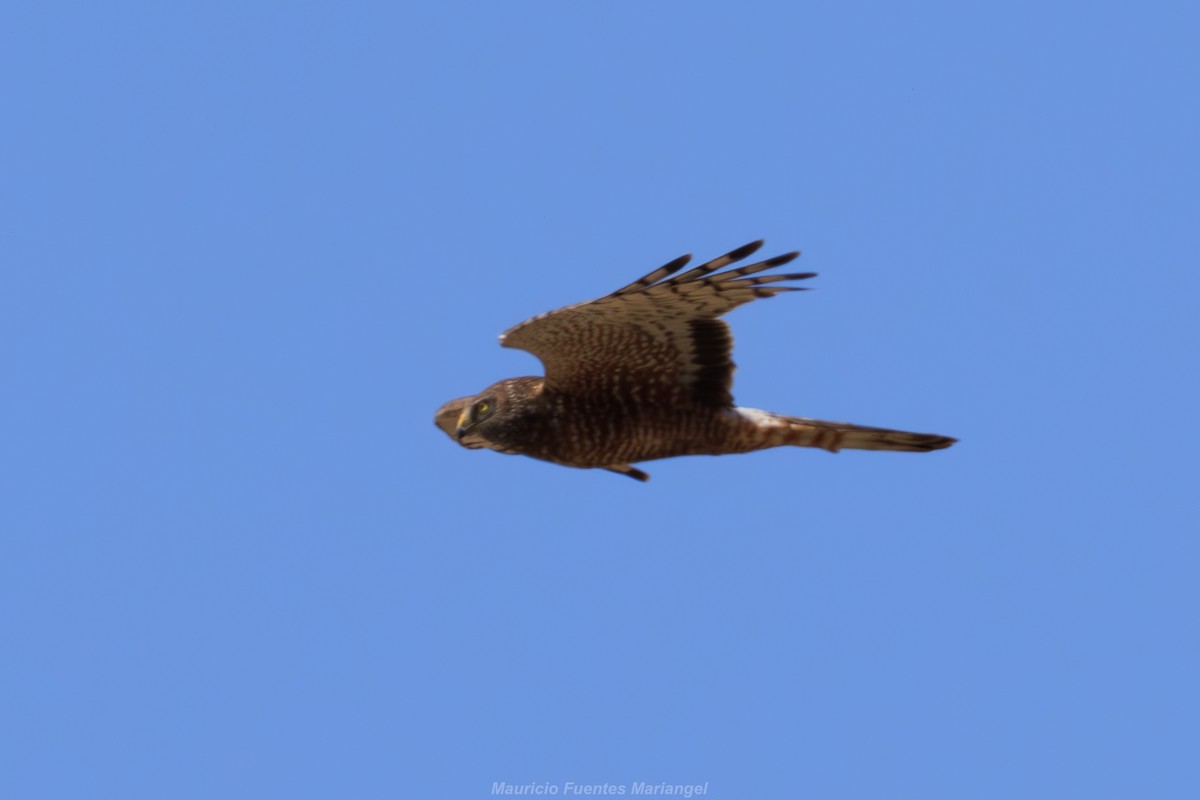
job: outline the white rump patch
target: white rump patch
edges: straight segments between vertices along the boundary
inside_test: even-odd
[[[776,415],[757,409],[749,408],[735,407],[734,411],[744,418],[748,419],[756,425],[762,427],[787,427],[787,423],[782,421]]]

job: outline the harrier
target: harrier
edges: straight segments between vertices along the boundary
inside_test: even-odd
[[[683,455],[742,453],[779,446],[923,452],[949,447],[955,438],[795,417],[735,406],[731,393],[733,371],[731,330],[719,317],[746,302],[802,288],[772,284],[813,278],[816,273],[759,274],[793,261],[800,253],[792,252],[732,270],[720,270],[755,253],[764,243],[758,240],[676,276],[692,257],[684,255],[605,297],[551,311],[525,321],[501,335],[500,345],[532,352],[544,365],[546,376],[502,379],[479,394],[450,401],[436,411],[435,424],[464,447],[525,455],[566,466],[605,469],[645,481],[650,477],[632,463]]]

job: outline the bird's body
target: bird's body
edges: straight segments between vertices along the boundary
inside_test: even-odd
[[[924,451],[950,446],[953,438],[783,416],[732,405],[732,341],[727,324],[716,318],[739,304],[799,288],[766,284],[812,277],[812,273],[747,277],[793,260],[796,252],[709,277],[715,271],[756,251],[762,242],[755,242],[669,280],[662,280],[687,264],[686,256],[601,299],[553,311],[516,326],[501,337],[502,345],[530,350],[546,364],[547,376],[506,379],[473,396],[450,401],[437,411],[435,423],[464,446],[525,455],[566,466],[608,469],[646,481],[647,475],[630,464],[680,455],[743,453],[783,445],[818,447],[835,452],[842,448]]]

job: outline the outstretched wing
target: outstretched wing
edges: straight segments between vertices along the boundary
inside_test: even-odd
[[[511,328],[499,338],[502,346],[526,350],[537,356],[545,366],[547,387],[568,394],[600,393],[628,397],[639,403],[670,404],[685,400],[707,405],[725,406],[732,405],[732,338],[727,324],[717,318],[744,303],[802,287],[769,285],[777,282],[812,278],[816,273],[798,273],[758,276],[762,272],[786,264],[800,255],[796,251],[725,272],[713,273],[756,252],[764,243],[758,240],[676,276],[692,257],[685,254],[606,297],[547,312]]]

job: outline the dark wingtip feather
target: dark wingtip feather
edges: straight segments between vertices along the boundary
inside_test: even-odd
[[[656,272],[663,272],[664,276],[672,274],[676,272],[690,262],[693,257],[691,253],[687,253],[671,261],[659,268]]]
[[[763,287],[753,285],[746,287],[753,291],[755,297],[762,298],[766,298],[774,296],[781,293],[789,292],[810,291],[813,287],[777,287],[773,286]]]
[[[732,279],[725,282],[725,286],[754,286],[796,280],[804,280],[816,277],[817,273],[790,273],[765,276],[755,274],[745,277]]]
[[[726,257],[730,259],[730,263],[742,260],[758,250],[765,244],[765,240],[760,239],[742,246],[728,253]]]
[[[687,253],[667,263],[630,284],[612,293],[613,296],[634,292],[648,287],[677,272],[690,262],[693,254]]]
[[[773,267],[778,266],[793,261],[801,255],[801,251],[793,251],[768,259],[764,262]]]

